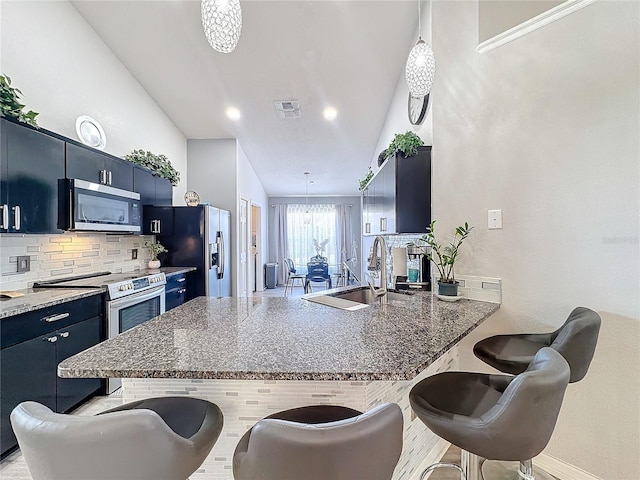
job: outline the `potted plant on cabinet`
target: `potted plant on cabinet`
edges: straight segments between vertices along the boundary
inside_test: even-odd
[[[169,180],[173,186],[177,186],[179,179],[179,173],[172,165],[165,155],[161,154],[157,155],[149,151],[139,150],[133,150],[131,154],[124,155],[124,159],[153,171],[155,175]]]
[[[405,157],[409,157],[418,154],[418,147],[425,145],[423,141],[418,135],[408,130],[405,134],[396,134],[394,138],[389,145],[385,152],[386,158],[392,155],[397,151],[402,152]]]
[[[151,269],[155,269],[159,268],[161,264],[157,257],[161,253],[167,252],[167,249],[159,242],[154,243],[149,242],[145,243],[145,248],[148,248],[151,253],[152,257],[147,266]]]
[[[467,238],[473,228],[466,221],[463,225],[456,227],[455,232],[448,244],[444,244],[436,239],[434,229],[436,221],[434,219],[427,228],[427,233],[418,240],[425,245],[416,245],[415,242],[410,242],[407,246],[418,247],[422,247],[427,259],[435,264],[440,277],[438,281],[438,295],[457,297],[458,291],[458,283],[455,279],[454,270],[454,265],[459,253],[459,249],[464,240]],[[428,253],[425,247],[431,247]]]
[[[11,85],[11,78],[5,75],[0,75],[0,117],[5,117],[12,118],[18,121],[32,126],[38,128],[36,118],[39,114],[31,110],[24,112],[25,105],[21,104],[19,99],[22,94],[20,90]]]

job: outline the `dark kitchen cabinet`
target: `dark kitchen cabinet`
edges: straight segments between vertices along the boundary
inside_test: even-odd
[[[57,227],[58,215],[58,180],[64,178],[65,151],[64,142],[26,125],[13,122],[3,118],[0,122],[0,204],[1,208],[0,221],[0,232],[9,233],[62,233]]]
[[[134,190],[141,195],[141,205],[172,206],[172,187],[171,182],[167,179],[154,175],[152,171],[141,167],[134,167]]]
[[[184,303],[187,297],[187,273],[181,273],[167,276],[167,283],[165,289],[165,310],[168,311]]]
[[[0,454],[4,455],[18,445],[9,422],[9,416],[14,407],[24,401],[37,401],[57,412],[67,412],[87,399],[103,390],[103,381],[99,379],[65,379],[57,377],[57,366],[61,361],[102,341],[105,337],[102,296],[97,295],[2,319],[0,334],[0,427]]]
[[[112,156],[97,150],[67,142],[66,145],[66,177],[69,178],[81,179],[89,182],[107,185],[117,188],[129,191],[133,191],[133,173],[134,167],[132,163]]]
[[[431,220],[431,146],[421,147],[416,155],[405,158],[403,154],[399,152],[385,162],[363,192],[363,235],[405,234],[412,233],[424,233]]]
[[[161,207],[147,205],[143,207],[143,234],[147,235],[151,234],[156,235],[169,235],[173,234],[173,222],[174,208],[169,206]]]

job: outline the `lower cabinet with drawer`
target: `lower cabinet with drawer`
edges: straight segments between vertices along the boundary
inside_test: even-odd
[[[57,377],[57,365],[63,360],[104,340],[104,324],[102,295],[97,295],[10,317],[1,319],[0,334],[1,344],[0,359],[0,454],[4,456],[18,445],[12,430],[9,416],[14,407],[24,401],[37,401],[57,412],[66,412],[103,390],[103,379],[65,379]]]
[[[168,276],[167,277],[167,283],[165,289],[165,311],[168,311],[182,304],[186,301],[187,288],[186,273],[180,273]]]

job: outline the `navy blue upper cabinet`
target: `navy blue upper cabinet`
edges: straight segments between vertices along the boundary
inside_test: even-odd
[[[94,183],[103,184],[124,190],[133,191],[133,163],[116,158],[94,149],[70,143],[66,143],[66,174],[67,178],[73,178],[85,180]]]
[[[65,177],[65,142],[26,125],[13,122],[3,118],[0,122],[0,203],[1,207],[0,222],[0,232],[11,233],[62,233],[57,227],[58,215],[58,180]]]
[[[412,233],[426,233],[426,227],[430,224],[431,218],[431,146],[422,146],[416,155],[405,158],[403,154],[398,152],[386,161],[371,181],[363,193],[363,235],[370,235]]]
[[[168,179],[162,178],[153,174],[151,170],[142,167],[134,166],[134,191],[140,194],[140,200],[142,205],[168,206],[172,206],[172,185]]]

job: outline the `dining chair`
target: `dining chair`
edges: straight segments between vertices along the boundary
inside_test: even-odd
[[[287,297],[287,288],[292,295],[293,289],[296,280],[300,280],[300,286],[305,288],[305,274],[297,273],[293,260],[289,258],[284,258],[285,272],[286,277],[284,291],[284,296]]]
[[[314,282],[318,283],[321,282],[325,283],[326,288],[332,288],[332,282],[331,277],[328,271],[328,264],[325,262],[309,262],[307,265],[307,273],[305,281],[305,293],[309,293],[311,291],[311,283]]]

